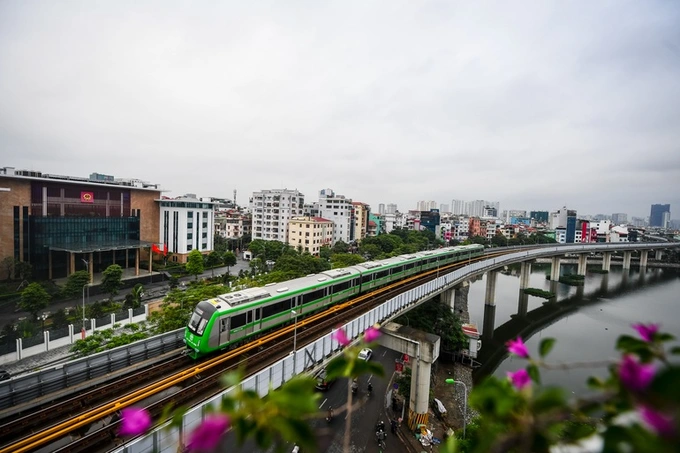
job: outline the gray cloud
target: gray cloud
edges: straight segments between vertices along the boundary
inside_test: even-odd
[[[239,3],[121,2],[97,4],[85,1],[64,3],[7,1],[0,3],[0,164],[64,174],[86,175],[93,171],[159,182],[176,194],[192,192],[205,196],[229,196],[237,188],[242,202],[254,191],[266,188],[299,188],[312,201],[324,187],[374,205],[395,202],[403,209],[413,208],[420,198],[448,204],[452,198],[497,200],[507,209],[555,209],[565,204],[583,213],[614,212],[648,216],[650,203],[671,202],[673,213],[680,209],[679,175],[680,103],[680,7],[673,2],[545,2],[518,4],[467,2],[277,2]]]

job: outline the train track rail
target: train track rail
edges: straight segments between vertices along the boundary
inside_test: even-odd
[[[292,347],[295,328],[298,344],[304,345],[341,323],[346,322],[382,303],[395,295],[433,279],[442,272],[447,272],[468,263],[456,263],[396,282],[337,305],[319,313],[298,320],[296,327],[290,324],[222,354],[197,363],[183,356],[130,376],[120,383],[116,382],[95,388],[78,396],[40,410],[0,426],[0,438],[10,440],[0,448],[0,453],[15,453],[39,451],[54,452],[108,451],[114,439],[120,422],[106,424],[105,420],[118,410],[131,405],[144,406],[157,420],[166,406],[192,406],[224,390],[219,378],[227,371],[241,368],[249,375],[265,368],[287,354]],[[488,254],[481,259],[490,258]]]

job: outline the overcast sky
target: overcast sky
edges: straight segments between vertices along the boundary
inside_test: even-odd
[[[253,191],[278,188],[300,189],[310,203],[324,187],[377,208],[378,203],[397,203],[400,210],[414,209],[419,199],[447,203],[452,199],[500,201],[503,209],[556,210],[564,205],[583,214],[623,212],[631,216],[649,216],[651,203],[671,203],[672,218],[680,218],[680,2],[654,0],[495,2],[461,1],[186,1],[0,1],[0,166],[87,177],[92,171],[160,183],[172,197],[186,193],[230,198],[236,188],[238,203],[245,204]]]

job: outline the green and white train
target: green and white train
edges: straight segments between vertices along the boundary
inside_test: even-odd
[[[296,316],[303,317],[368,291],[425,271],[460,261],[465,261],[483,255],[484,247],[480,245],[466,245],[408,254],[377,261],[366,262],[350,267],[334,269],[279,283],[274,283],[261,287],[245,289],[221,295],[198,303],[185,330],[185,342],[190,356],[195,359],[238,343],[289,322]]]

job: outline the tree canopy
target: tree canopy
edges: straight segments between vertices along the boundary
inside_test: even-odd
[[[107,267],[103,274],[103,279],[101,285],[102,290],[112,296],[116,295],[118,291],[122,285],[122,278],[123,270],[120,265],[114,264]]]
[[[32,315],[33,319],[37,319],[37,314],[48,306],[51,297],[47,292],[43,286],[38,283],[31,283],[21,292],[21,299],[19,304],[22,309],[28,312]]]
[[[189,253],[188,258],[186,265],[186,270],[190,275],[194,275],[196,280],[200,274],[204,272],[204,262],[203,255],[198,250],[194,249]]]

